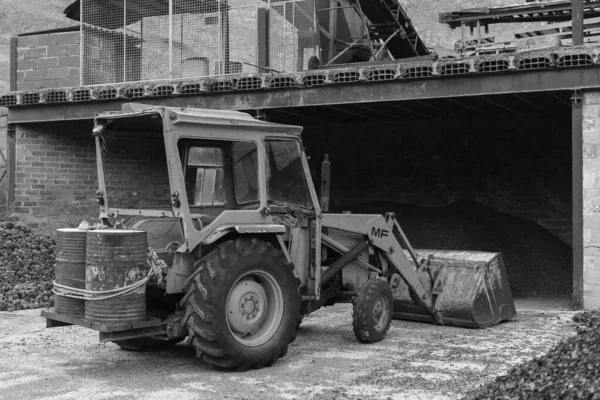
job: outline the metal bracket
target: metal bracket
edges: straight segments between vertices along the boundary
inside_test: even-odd
[[[582,101],[581,90],[575,89],[570,99],[576,107],[580,106]]]

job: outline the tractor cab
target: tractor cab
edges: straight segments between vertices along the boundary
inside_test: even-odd
[[[99,188],[97,195],[100,206],[100,217],[108,223],[123,219],[133,227],[146,230],[148,224],[170,230],[170,239],[179,239],[183,253],[192,251],[214,231],[204,229],[219,217],[223,217],[219,225],[235,223],[239,225],[258,224],[274,226],[273,216],[292,213],[314,219],[319,211],[317,198],[300,138],[301,128],[259,121],[242,112],[204,110],[146,106],[137,104],[125,104],[122,112],[100,114],[95,121],[94,135],[96,139]],[[127,137],[136,136],[140,140],[164,140],[165,155],[157,156],[155,166],[148,172],[156,176],[150,200],[133,196],[125,197],[119,183],[105,177],[123,161],[111,154],[111,150],[124,153],[118,142],[121,136]],[[252,231],[253,227],[245,227],[245,231]],[[225,234],[222,228],[217,235]]]

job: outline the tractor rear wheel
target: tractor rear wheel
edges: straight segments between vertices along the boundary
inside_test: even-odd
[[[186,281],[188,291],[180,303],[186,307],[183,322],[187,325],[191,342],[196,349],[198,358],[220,368],[243,370],[268,366],[287,353],[288,345],[296,338],[296,327],[301,319],[299,308],[300,300],[298,289],[300,281],[293,275],[293,265],[287,261],[283,253],[267,242],[256,238],[239,238],[222,243],[196,263],[197,269]]]
[[[386,280],[378,278],[368,280],[359,292],[358,296],[353,300],[353,327],[355,335],[360,342],[367,343],[374,343],[382,340],[386,335],[391,323],[393,311],[393,298],[392,291]]]

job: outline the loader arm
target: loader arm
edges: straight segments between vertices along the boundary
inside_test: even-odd
[[[431,290],[425,287],[417,275],[417,271],[422,262],[417,256],[392,213],[388,213],[385,218],[381,215],[361,214],[324,214],[322,220],[322,227],[329,228],[365,235],[372,246],[382,251],[392,267],[402,276],[409,287],[417,296],[422,304],[438,322],[442,324],[442,319],[435,307]],[[408,259],[406,251],[414,261],[414,266]]]

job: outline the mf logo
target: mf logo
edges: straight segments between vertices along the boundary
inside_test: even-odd
[[[372,226],[371,234],[372,236],[381,238],[384,237],[388,237],[388,235],[389,231],[384,229],[373,227]]]

